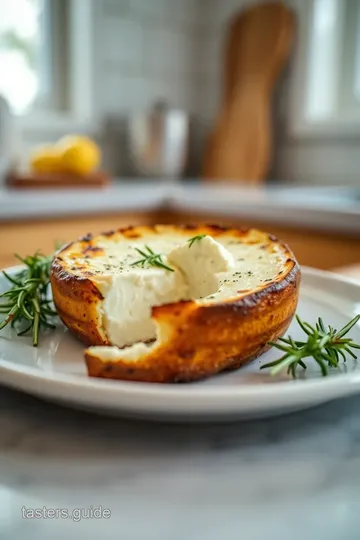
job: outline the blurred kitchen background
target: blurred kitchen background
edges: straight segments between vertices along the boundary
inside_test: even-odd
[[[360,279],[360,133],[360,0],[291,0],[280,2],[259,2],[244,0],[17,0],[0,0],[0,267],[13,263],[13,251],[50,250],[55,240],[67,241],[82,233],[138,222],[216,221],[227,224],[260,226],[289,242],[302,264],[341,271]]]

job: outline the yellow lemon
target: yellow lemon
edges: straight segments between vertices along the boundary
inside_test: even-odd
[[[30,167],[34,172],[41,173],[52,173],[61,171],[61,165],[60,154],[58,150],[52,145],[45,145],[35,149],[32,153],[30,157]]]
[[[60,158],[62,169],[75,174],[84,175],[91,173],[99,166],[101,159],[101,151],[97,144],[89,138],[80,136],[69,136],[60,140],[57,145],[60,151]]]

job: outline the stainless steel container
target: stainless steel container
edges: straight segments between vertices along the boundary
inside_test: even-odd
[[[130,165],[132,172],[138,176],[165,179],[175,179],[182,176],[186,168],[188,156],[189,126],[189,115],[184,111],[169,107],[163,102],[157,102],[150,110],[133,115],[129,120],[128,144]]]

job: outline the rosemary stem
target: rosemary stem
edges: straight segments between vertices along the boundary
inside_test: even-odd
[[[1,324],[0,322],[0,330],[4,328],[13,318],[18,309],[18,305],[14,305],[10,311],[7,316]]]
[[[52,257],[45,257],[38,252],[34,255],[23,258],[18,256],[17,257],[26,267],[13,275],[3,272],[4,278],[12,285],[8,290],[0,294],[0,298],[6,298],[6,302],[0,303],[0,313],[5,313],[5,318],[0,324],[0,330],[9,324],[13,327],[20,325],[25,321],[28,323],[24,329],[20,328],[18,335],[24,335],[31,331],[34,346],[38,346],[41,327],[48,328],[54,328],[50,321],[50,317],[57,316],[56,312],[52,308],[52,302],[47,295],[47,291],[50,280],[50,269]]]
[[[271,374],[275,375],[280,371],[285,368],[295,377],[297,367],[306,368],[305,358],[312,357],[318,365],[323,376],[328,375],[328,367],[337,368],[341,358],[345,363],[348,355],[355,360],[358,358],[352,349],[360,349],[360,344],[355,343],[351,338],[344,338],[360,319],[360,313],[346,324],[343,328],[338,331],[330,326],[326,327],[320,317],[314,327],[307,322],[302,321],[297,314],[296,320],[306,336],[306,341],[295,340],[290,337],[286,338],[279,338],[281,343],[270,341],[269,344],[285,353],[281,358],[261,366],[261,369],[266,368],[271,368]]]

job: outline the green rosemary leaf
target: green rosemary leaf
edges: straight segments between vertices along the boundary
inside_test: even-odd
[[[319,365],[323,376],[326,376],[328,373],[328,371],[325,363],[319,354],[314,354],[313,356],[315,360]]]
[[[321,318],[319,316],[318,322],[319,326],[321,330],[321,331],[326,332],[326,330],[323,322]]]
[[[325,347],[325,346],[328,342],[330,340],[330,336],[326,334],[326,335],[323,336],[319,343],[319,348],[321,348]]]
[[[39,332],[40,320],[40,316],[38,311],[35,311],[34,318],[34,323],[32,331],[33,335],[33,346],[36,347],[38,346],[39,338]]]
[[[356,316],[343,327],[340,331],[336,333],[336,338],[340,338],[347,334],[351,329],[360,319],[360,314]]]
[[[347,353],[355,359],[357,359],[357,357],[351,350],[348,346],[345,346],[344,348]]]
[[[304,332],[308,335],[312,334],[311,333],[311,330],[310,330],[306,327],[304,322],[302,321],[298,315],[296,315],[296,319],[298,323]]]
[[[289,347],[287,347],[276,342],[272,341],[271,340],[268,344],[276,348],[285,352],[289,352]]]
[[[298,363],[303,369],[307,369],[307,367],[305,363],[301,360],[299,360]]]
[[[2,304],[0,301],[0,313],[5,313],[6,316],[0,325],[0,330],[9,324],[13,327],[20,325],[20,330],[17,334],[21,336],[31,331],[34,346],[38,346],[40,327],[53,327],[49,318],[55,316],[56,312],[52,308],[52,302],[47,295],[50,279],[50,269],[52,256],[43,256],[39,251],[33,255],[25,257],[15,256],[27,267],[11,275],[4,272],[4,277],[11,283],[12,287],[0,295],[0,298],[7,298]],[[22,329],[22,322],[28,321],[26,328]]]
[[[297,364],[295,363],[291,364],[288,368],[288,373],[291,373],[292,376],[295,380],[296,376],[296,368]]]
[[[144,267],[145,265],[150,266],[163,268],[174,273],[174,269],[164,263],[162,259],[162,254],[158,253],[157,255],[147,244],[145,247],[149,253],[146,253],[139,248],[135,248],[138,253],[144,257],[143,259],[140,259],[132,263],[131,266],[140,266]]]
[[[187,241],[189,244],[189,246],[187,247],[191,248],[194,243],[201,240],[208,235],[204,234],[201,234],[193,237],[187,240]]]
[[[275,374],[284,368],[295,377],[297,366],[300,366],[306,369],[306,365],[304,359],[312,357],[319,366],[323,376],[328,375],[328,367],[338,368],[340,357],[345,363],[348,355],[357,360],[357,357],[351,349],[360,349],[360,344],[355,343],[351,338],[343,338],[360,319],[360,315],[356,316],[339,331],[329,325],[327,329],[320,317],[313,327],[308,322],[302,321],[297,314],[296,319],[299,325],[306,335],[307,340],[303,342],[293,339],[290,335],[286,338],[280,338],[278,342],[269,341],[268,344],[287,353],[279,359],[262,366],[261,369],[268,367],[271,368],[271,374]]]
[[[145,246],[148,251],[148,252],[150,255],[154,255],[154,251],[147,245]]]
[[[0,312],[6,312],[14,306],[14,302],[10,302],[6,303],[0,303]]]
[[[26,265],[29,266],[29,258],[25,258],[25,259],[20,256],[21,255],[15,254],[14,256],[21,262]]]
[[[337,353],[341,355],[344,362],[346,362],[347,359],[345,354],[343,350],[341,349],[336,349]]]
[[[14,279],[13,277],[8,274],[3,270],[2,272],[6,279],[14,285],[18,287],[19,286],[21,286],[21,282],[19,281]]]
[[[336,367],[338,364],[339,359],[338,356],[338,352],[334,350],[329,347],[325,347],[325,351],[327,352],[322,352],[322,357],[329,362],[332,366]]]
[[[23,302],[26,295],[26,289],[23,289],[20,293],[17,300],[17,304],[19,309],[23,308],[22,307]]]
[[[33,320],[34,318],[34,317],[27,309],[25,305],[26,304],[21,304],[19,308],[24,318],[28,320]]]
[[[287,359],[289,355],[287,354],[286,354],[279,359],[268,363],[260,366],[260,369],[263,369],[275,366],[282,362],[286,359]]]
[[[276,375],[286,367],[288,367],[292,365],[292,364],[296,364],[298,359],[296,355],[289,355],[287,358],[280,363],[277,364],[272,368],[271,373],[272,375]]]
[[[136,247],[135,250],[146,259],[149,256],[146,253],[139,248]]]
[[[13,288],[8,291],[1,293],[0,297],[12,297],[16,296],[24,290],[24,286],[20,286],[22,287]]]
[[[42,305],[41,312],[48,316],[52,317],[57,316],[57,312],[46,307],[43,307]]]
[[[278,340],[279,341],[280,341],[287,344],[287,345],[291,345],[291,344],[290,340],[283,337],[279,337]]]
[[[31,330],[32,326],[31,324],[29,325],[23,330],[17,333],[18,336],[23,336],[29,332]]]
[[[45,318],[40,315],[40,321],[43,326],[47,328],[54,329],[57,327],[55,325],[48,322]]]

